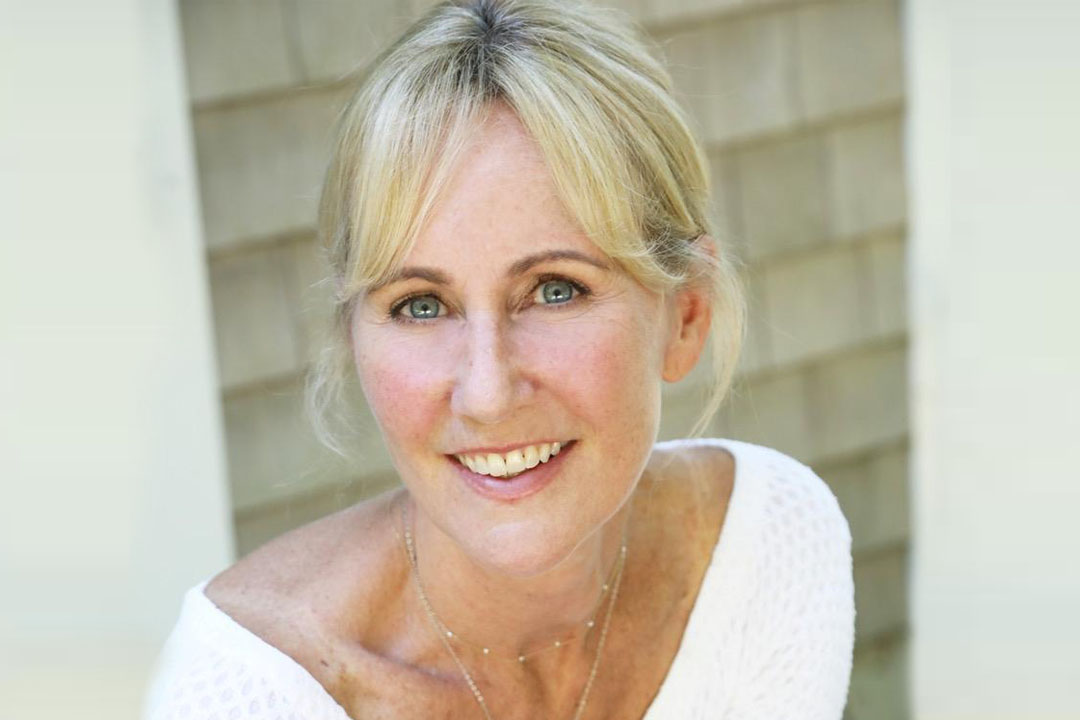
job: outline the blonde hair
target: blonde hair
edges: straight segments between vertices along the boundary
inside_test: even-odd
[[[672,97],[670,76],[650,53],[643,37],[624,16],[583,3],[547,0],[472,0],[442,3],[427,13],[373,63],[357,92],[342,113],[319,207],[319,233],[335,289],[334,310],[324,349],[308,373],[306,392],[307,410],[320,441],[343,456],[346,452],[334,424],[350,426],[344,388],[355,374],[349,337],[353,302],[368,289],[389,278],[406,256],[469,136],[494,101],[507,104],[540,146],[562,201],[592,241],[647,288],[666,292],[691,282],[704,282],[711,289],[713,382],[703,410],[690,434],[701,435],[720,406],[731,384],[744,334],[745,301],[732,252],[718,237],[715,255],[696,240],[710,234],[708,165],[683,112]]]

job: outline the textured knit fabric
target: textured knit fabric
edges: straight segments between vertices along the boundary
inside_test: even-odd
[[[727,449],[736,458],[735,482],[725,520],[676,657],[644,720],[762,719],[839,720],[845,706],[852,661],[855,618],[850,531],[832,491],[811,469],[786,455],[765,447],[722,438],[665,442],[665,448],[707,443]],[[205,596],[205,579],[186,593],[178,622],[159,657],[145,708],[144,720],[349,720],[349,716],[302,666],[231,619]]]

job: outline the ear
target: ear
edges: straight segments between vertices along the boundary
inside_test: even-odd
[[[669,301],[669,325],[662,377],[666,382],[677,382],[687,375],[697,363],[702,353],[710,329],[712,313],[710,289],[703,283],[695,282],[676,291]],[[705,245],[706,250],[715,256],[715,246],[711,238],[703,236],[694,241]]]

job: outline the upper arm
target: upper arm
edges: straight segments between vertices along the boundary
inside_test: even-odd
[[[765,509],[761,538],[761,557],[747,619],[744,663],[732,714],[733,718],[787,718],[839,720],[845,706],[851,671],[855,615],[850,530],[832,491],[812,470],[793,461],[777,475]]]

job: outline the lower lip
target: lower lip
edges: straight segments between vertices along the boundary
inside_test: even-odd
[[[561,449],[559,454],[553,457],[548,461],[508,479],[499,479],[473,472],[452,457],[448,459],[469,487],[482,496],[489,499],[504,502],[516,502],[540,491],[554,480],[566,458],[576,445],[576,441],[570,443]]]

